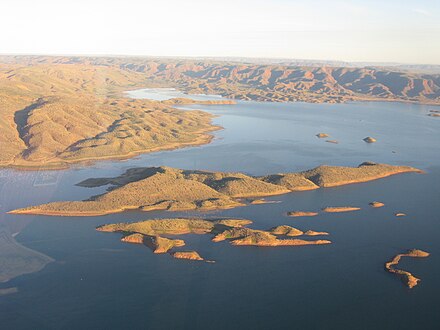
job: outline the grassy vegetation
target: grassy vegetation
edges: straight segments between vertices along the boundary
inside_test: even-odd
[[[196,251],[181,251],[173,252],[174,249],[185,245],[184,241],[179,239],[173,239],[162,237],[163,235],[172,236],[190,234],[209,234],[213,235],[212,241],[217,242],[228,240],[233,245],[274,246],[290,246],[330,244],[331,242],[327,240],[314,240],[292,239],[282,237],[309,235],[307,236],[326,235],[329,233],[309,231],[305,233],[295,228],[288,226],[278,226],[267,231],[248,228],[244,227],[253,221],[242,219],[214,219],[214,220],[194,218],[171,218],[169,219],[156,219],[130,223],[107,224],[97,227],[97,231],[110,232],[119,232],[123,234],[122,241],[131,243],[144,244],[148,246],[156,253],[164,253],[169,252],[176,258],[196,260],[202,260]]]
[[[0,67],[0,121],[2,153],[0,155],[0,166],[32,167],[58,167],[69,163],[90,160],[129,157],[139,153],[210,142],[210,137],[207,133],[217,128],[211,125],[211,115],[200,111],[181,111],[172,108],[173,102],[164,103],[146,100],[132,100],[121,97],[121,91],[145,85],[145,77],[140,73],[120,69],[116,67],[85,64],[52,64],[31,65],[5,64]]]
[[[173,86],[191,93],[203,93],[220,94],[231,98],[270,101],[342,102],[348,100],[392,100],[429,103],[440,103],[439,75],[423,75],[405,72],[390,72],[384,69],[336,68],[269,66],[206,61],[137,59],[129,58],[26,57],[0,57],[0,123],[2,152],[0,156],[0,166],[10,166],[32,168],[54,168],[77,162],[111,158],[125,158],[141,153],[207,143],[211,138],[208,133],[216,128],[211,125],[211,115],[198,111],[181,111],[171,108],[175,104],[195,103],[189,99],[179,99],[164,101],[132,100],[122,97],[122,91],[142,87]],[[302,180],[304,189],[316,188],[311,182],[306,185],[303,177],[280,178],[289,181]],[[230,182],[224,189],[235,190],[235,182]],[[204,103],[233,103],[229,101],[217,100]]]
[[[140,209],[145,211],[156,210],[206,210],[231,208],[245,205],[236,198],[252,196],[268,196],[287,193],[293,191],[310,190],[313,183],[313,189],[370,181],[395,174],[420,171],[411,167],[367,163],[354,168],[349,167],[321,166],[309,171],[297,173],[276,174],[263,177],[253,177],[240,173],[231,173],[181,170],[167,167],[145,168],[131,169],[119,177],[113,178],[87,179],[79,185],[89,187],[100,186],[104,184],[112,184],[113,188],[101,195],[92,197],[84,201],[77,201],[55,202],[11,211],[11,213],[74,216],[84,216],[101,215],[135,209]],[[349,211],[343,208],[336,210],[328,209],[325,211]]]

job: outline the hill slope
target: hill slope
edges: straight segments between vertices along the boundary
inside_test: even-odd
[[[421,172],[414,168],[406,166],[396,166],[381,164],[365,163],[356,168],[329,166],[321,166],[309,171],[292,174],[292,173],[272,175],[264,177],[253,177],[240,173],[231,173],[183,170],[166,167],[139,168],[129,170],[121,176],[114,178],[89,179],[77,184],[86,187],[95,187],[112,184],[106,193],[96,196],[84,201],[75,201],[55,202],[14,210],[8,213],[72,216],[89,216],[102,215],[136,209],[145,211],[158,210],[168,210],[172,211],[225,209],[246,205],[236,198],[255,196],[272,196],[291,192],[329,187],[374,180],[396,174],[410,172]],[[304,180],[290,180],[297,176],[302,176]],[[313,181],[314,187],[309,187]],[[285,180],[279,179],[285,176]]]
[[[79,161],[132,156],[137,153],[209,142],[211,137],[206,133],[216,128],[211,125],[211,115],[198,111],[182,111],[171,108],[172,104],[146,100],[130,100],[119,96],[122,90],[139,86],[145,81],[142,74],[122,70],[117,68],[82,64],[73,65],[65,64],[43,64],[26,66],[12,64],[0,66],[0,130],[0,143],[2,151],[0,155],[0,166],[51,167]]]

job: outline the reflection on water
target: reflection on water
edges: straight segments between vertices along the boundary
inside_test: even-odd
[[[0,224],[2,231],[16,236],[17,241],[56,260],[39,272],[18,277],[0,285],[0,290],[17,287],[18,292],[0,297],[0,320],[5,328],[73,329],[84,328],[155,328],[222,329],[226,327],[266,329],[271,328],[389,328],[408,329],[423,324],[424,329],[435,328],[440,320],[437,310],[440,287],[437,282],[440,266],[439,219],[440,154],[438,144],[440,140],[439,120],[426,114],[435,107],[392,103],[356,103],[331,105],[240,102],[236,105],[190,106],[220,115],[214,121],[226,129],[215,133],[216,139],[209,145],[144,155],[125,161],[103,161],[88,167],[76,166],[68,170],[32,172],[0,170],[1,215]],[[419,167],[426,170],[427,174],[406,174],[363,184],[276,196],[268,199],[281,202],[207,213],[131,212],[91,218],[11,215],[4,214],[10,209],[57,200],[82,199],[104,192],[105,188],[81,188],[74,184],[90,177],[110,177],[119,175],[130,167],[163,165],[181,168],[244,172],[255,175],[307,169],[324,163],[334,165],[356,165],[366,160]],[[267,229],[280,224],[288,224],[303,230],[309,229],[329,232],[333,244],[326,246],[271,248],[235,247],[225,243],[212,243],[208,235],[184,235],[188,249],[196,249],[205,259],[217,261],[211,264],[174,260],[169,256],[157,257],[145,247],[120,243],[120,235],[94,231],[95,226],[107,223],[176,216],[243,217],[254,221],[252,228]],[[411,292],[383,269],[384,261],[408,248],[418,248],[431,252],[431,257],[421,261],[404,260],[401,266],[423,280]],[[323,206],[360,206],[362,211],[344,214],[321,214],[312,218],[288,218],[285,213],[294,210],[320,210]],[[327,133],[340,144],[330,144],[314,135],[320,132]],[[367,205],[374,200],[385,202],[385,207],[376,210]],[[361,139],[371,135],[379,141],[369,145]],[[405,212],[407,217],[395,218],[394,212]]]

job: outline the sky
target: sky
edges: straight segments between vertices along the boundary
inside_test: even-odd
[[[351,1],[333,0],[165,0],[71,0],[0,0],[0,54],[124,55],[218,57],[251,57],[374,62],[392,62],[422,64],[440,64],[440,0],[355,0]]]

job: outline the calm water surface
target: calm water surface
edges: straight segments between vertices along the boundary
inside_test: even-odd
[[[440,321],[439,305],[440,301],[440,187],[440,120],[426,115],[434,107],[393,103],[358,103],[331,105],[240,102],[236,105],[195,106],[190,109],[203,109],[219,116],[213,121],[225,129],[215,133],[215,140],[210,145],[144,155],[127,161],[103,161],[88,167],[79,166],[61,171],[22,172],[10,170],[0,170],[1,229],[17,236],[17,241],[57,260],[39,272],[22,276],[0,284],[0,288],[18,287],[19,293],[0,296],[0,329],[7,329],[345,329],[437,329]],[[290,194],[268,198],[280,202],[208,213],[132,212],[91,218],[5,215],[6,210],[51,201],[87,198],[103,191],[105,187],[89,189],[77,187],[73,184],[90,177],[115,176],[132,167],[166,165],[180,168],[246,172],[254,175],[307,169],[321,164],[338,165],[357,165],[365,160],[414,166],[424,169],[427,174],[407,174],[362,184]],[[266,229],[283,223],[305,230],[310,229],[330,232],[331,245],[321,246],[273,248],[235,247],[226,242],[212,243],[209,235],[184,235],[188,249],[196,249],[205,259],[216,260],[214,264],[175,260],[167,255],[155,255],[146,247],[121,243],[119,234],[101,233],[93,229],[100,224],[166,217],[193,215],[211,217],[242,217],[255,221],[251,227]],[[418,248],[432,252],[428,259],[403,260],[401,266],[422,279],[416,288],[409,290],[395,277],[383,271],[384,261],[409,248]],[[312,218],[288,218],[285,213],[292,210],[318,210],[322,207],[352,205],[362,207],[362,211],[343,214],[322,214]],[[318,132],[327,133],[340,144],[331,144],[315,137]],[[129,94],[133,97],[153,97],[150,89]],[[367,204],[374,200],[383,201],[387,206],[373,210]],[[164,90],[158,92],[161,99],[176,97],[177,90],[168,95]],[[361,140],[368,135],[377,138],[377,144],[367,144]],[[405,218],[394,218],[394,212],[406,212]]]

